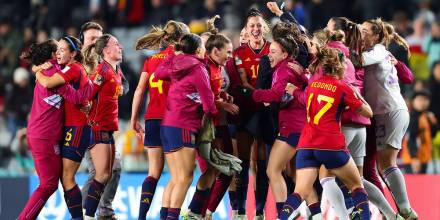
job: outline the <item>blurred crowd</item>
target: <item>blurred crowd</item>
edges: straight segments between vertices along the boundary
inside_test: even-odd
[[[131,88],[129,93],[120,99],[120,109],[121,125],[117,140],[117,146],[122,154],[124,171],[146,171],[148,164],[143,152],[142,144],[137,140],[135,134],[125,126],[129,120],[133,93],[138,80],[142,62],[153,51],[135,52],[133,47],[135,39],[146,33],[151,25],[163,25],[166,21],[173,19],[187,23],[192,32],[199,33],[205,31],[205,20],[217,14],[222,17],[219,28],[236,41],[244,21],[245,13],[252,7],[257,7],[266,15],[266,20],[270,23],[275,20],[265,6],[266,1],[258,0],[80,0],[73,1],[60,0],[0,0],[0,175],[22,175],[33,171],[33,164],[26,142],[26,124],[32,101],[35,78],[31,72],[29,64],[19,59],[20,54],[29,48],[32,43],[42,42],[50,38],[58,38],[64,35],[78,36],[80,26],[87,21],[94,20],[101,24],[106,32],[114,33],[121,40],[125,48],[124,60],[122,67]],[[303,0],[285,0],[283,9],[290,11],[301,24],[311,31],[325,27],[329,18],[336,16],[345,16],[359,22],[370,18],[381,17],[392,23],[396,31],[407,40],[410,46],[410,57],[406,52],[390,49],[398,60],[402,60],[411,68],[415,79],[413,84],[401,87],[411,112],[411,122],[405,139],[400,162],[402,168],[408,173],[440,173],[440,134],[437,130],[440,117],[440,53],[440,1],[428,0]]]

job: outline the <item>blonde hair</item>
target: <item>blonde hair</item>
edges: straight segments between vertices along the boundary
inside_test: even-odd
[[[409,59],[410,55],[409,45],[406,40],[397,33],[394,28],[393,25],[387,22],[384,22],[384,27],[387,34],[386,35],[385,42],[384,42],[386,47],[388,48],[390,44],[394,41],[401,46],[403,46],[408,53],[408,57]]]
[[[205,32],[200,35],[203,36],[208,36],[208,38],[206,42],[205,43],[205,47],[208,53],[212,53],[211,52],[214,48],[221,49],[225,47],[228,43],[232,43],[230,39],[224,35],[219,33],[219,31],[215,26],[215,21],[221,17],[219,15],[215,15],[215,16],[211,18],[206,21],[208,32]]]
[[[152,27],[148,34],[141,37],[136,41],[135,46],[135,50],[150,49],[155,50],[164,47],[168,46],[168,45],[177,43],[183,35],[187,34],[189,29],[184,23],[171,20],[167,22],[164,28],[152,26]]]
[[[325,47],[319,47],[316,59],[310,66],[310,70],[314,73],[320,65],[324,70],[324,74],[329,75],[338,76],[342,78],[345,70],[344,63],[344,56],[342,52],[337,49],[333,48],[329,48],[324,46]]]

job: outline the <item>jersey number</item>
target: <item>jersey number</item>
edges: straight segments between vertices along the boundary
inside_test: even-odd
[[[159,80],[156,82],[153,81],[154,77],[155,77],[154,72],[149,79],[150,88],[157,88],[159,93],[159,94],[163,94],[163,89],[162,84],[163,86],[163,80]]]
[[[325,104],[318,112],[314,117],[313,119],[313,123],[317,125],[318,125],[321,118],[332,106],[334,102],[334,98],[328,96],[322,95],[318,95],[317,98],[318,103],[322,103],[320,102],[324,100]],[[311,93],[308,98],[307,107],[307,121],[310,122],[309,111],[310,105],[314,95],[315,94]]]
[[[69,143],[72,138],[72,128],[70,128],[66,133],[65,139],[65,143],[64,146],[69,146]]]
[[[255,78],[253,79],[257,78],[258,73],[259,69],[259,65],[253,65],[251,66],[252,74],[252,78]]]

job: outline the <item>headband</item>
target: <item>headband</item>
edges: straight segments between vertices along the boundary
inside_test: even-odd
[[[80,51],[76,45],[74,43],[69,37],[64,37],[64,39],[66,39],[70,44],[74,50],[75,51]]]

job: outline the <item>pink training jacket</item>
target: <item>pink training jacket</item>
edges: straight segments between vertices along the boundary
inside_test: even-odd
[[[343,52],[346,58],[346,67],[344,75],[343,82],[356,88],[359,90],[360,94],[364,94],[363,82],[364,78],[364,68],[355,69],[349,57],[350,53],[348,47],[339,41],[331,41],[327,43],[327,47],[338,49]],[[354,110],[348,110],[343,112],[341,122],[342,120],[342,124],[350,124],[369,125],[371,124],[370,119],[362,116]]]
[[[307,78],[301,73],[297,73],[288,66],[289,61],[290,63],[297,62],[292,59],[285,59],[277,64],[274,68],[274,72],[272,78],[272,85],[271,89],[258,89],[253,92],[252,97],[256,102],[264,102],[268,103],[275,102],[281,102],[282,98],[285,93],[286,84],[291,83],[296,86],[300,90],[304,90],[307,85]],[[306,119],[306,109],[305,104],[296,99],[292,99],[286,106],[282,106],[279,111],[279,128],[281,136],[287,136],[292,133],[300,133],[305,125]]]
[[[65,84],[54,89],[47,89],[37,82],[34,89],[33,101],[30,113],[30,118],[28,123],[27,132],[28,137],[33,138],[43,139],[60,140],[62,137],[62,130],[64,121],[63,117],[64,113],[64,107],[61,96],[68,101],[75,104],[82,104],[84,101],[89,100],[92,95],[93,89],[93,84],[89,81],[85,87],[77,91],[69,84]],[[62,69],[60,67],[56,62],[56,60],[49,61],[53,64],[52,68],[43,71],[44,76],[51,76]]]
[[[171,55],[168,57],[160,64],[156,70],[155,75],[158,79],[167,80],[171,80],[171,84],[168,95],[166,108],[164,117],[162,121],[162,125],[176,127],[191,130],[197,132],[201,125],[202,114],[211,115],[217,114],[217,111],[214,100],[214,96],[210,86],[210,78],[207,71],[206,66],[202,59],[200,59],[193,55],[183,54]]]

